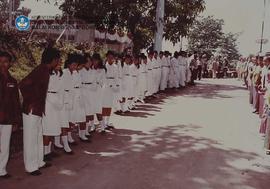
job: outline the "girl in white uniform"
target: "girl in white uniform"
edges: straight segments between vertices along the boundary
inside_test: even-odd
[[[141,55],[141,62],[139,68],[138,85],[138,93],[139,93],[138,97],[141,102],[144,103],[145,96],[147,91],[147,66],[146,68],[147,64],[147,57],[145,55]]]
[[[64,103],[63,94],[61,90],[62,86],[62,72],[60,72],[61,65],[61,61],[50,76],[47,94],[45,108],[45,114],[42,118],[43,135],[44,147],[44,160],[49,160],[50,158],[52,141],[54,136],[59,136],[61,132],[61,126],[59,118],[61,109],[63,108]]]
[[[116,66],[117,64],[118,72],[118,78],[117,83],[118,81],[117,85],[118,89],[116,93],[116,95],[114,101],[114,106],[113,106],[116,112],[116,113],[121,112],[121,108],[122,94],[122,77],[123,79],[122,68],[121,61],[118,57],[115,62]]]
[[[61,135],[54,137],[54,144],[56,148],[60,149],[64,149],[64,151],[68,154],[72,155],[73,153],[69,145],[69,143],[74,144],[76,144],[71,134],[71,130],[69,122],[71,121],[69,113],[73,107],[73,98],[72,87],[70,84],[72,81],[72,77],[71,72],[77,69],[77,62],[69,62],[71,61],[71,57],[70,55],[68,59],[65,63],[65,64],[62,77],[60,77],[61,79],[61,96],[63,100],[64,105],[60,111],[59,116],[60,125],[61,129]],[[60,137],[62,140],[62,145],[60,142]]]
[[[116,64],[115,63],[115,59],[114,54],[112,51],[108,51],[106,57],[107,59],[105,63],[106,71],[106,76],[104,88],[102,115],[105,121],[106,128],[105,126],[105,129],[103,124],[101,129],[103,133],[105,130],[106,129],[110,129],[115,128],[109,122],[110,117],[111,115],[113,104],[115,97],[116,94],[119,90],[118,72],[118,68]]]
[[[129,112],[128,104],[128,100],[131,98],[131,90],[133,90],[131,85],[130,85],[132,78],[130,72],[130,65],[132,61],[132,60],[130,55],[126,55],[124,59],[124,62],[122,68],[122,76],[123,74],[122,81],[122,96],[123,98],[121,104],[122,112],[126,113]]]
[[[82,85],[82,97],[85,105],[86,121],[86,136],[90,136],[89,132],[93,126],[93,119],[92,117],[95,113],[94,109],[94,105],[95,101],[93,99],[93,94],[95,90],[95,84],[96,80],[94,71],[92,68],[91,70],[92,64],[91,56],[89,54],[85,54],[84,58],[86,62],[86,63],[83,68],[79,71],[81,77]]]
[[[85,104],[82,93],[82,82],[81,77],[79,73],[84,67],[85,62],[86,63],[82,55],[77,55],[77,60],[74,61],[77,61],[79,63],[77,69],[77,70],[72,72],[72,84],[71,82],[72,87],[72,91],[74,95],[73,104],[73,108],[70,112],[71,122],[73,125],[78,125],[79,127],[78,131],[79,133],[79,139],[83,142],[90,142],[89,140],[86,136],[86,117]]]
[[[104,87],[106,75],[105,76],[105,71],[102,60],[99,54],[95,53],[97,54],[93,54],[92,59],[93,64],[92,68],[96,79],[94,83],[93,92],[93,98],[95,103],[93,103],[93,105],[94,113],[91,118],[91,131],[95,131],[96,128],[94,124],[94,114],[96,114],[98,120],[102,130],[101,131],[103,132],[105,127],[106,127],[105,123],[105,119],[104,121],[102,115],[103,93]]]

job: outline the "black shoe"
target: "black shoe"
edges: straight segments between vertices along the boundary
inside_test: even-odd
[[[43,159],[45,162],[52,161],[52,158],[50,154],[44,155],[44,158]]]
[[[115,129],[115,127],[111,125],[107,125],[106,129],[107,128],[112,129]]]
[[[101,132],[100,130],[100,134],[104,135],[105,133],[106,135],[106,130],[102,130]]]
[[[68,152],[64,151],[66,155],[74,155],[74,152],[72,151]]]
[[[49,154],[51,158],[56,158],[60,157],[60,154],[55,152],[52,152]]]
[[[12,177],[10,174],[8,174],[0,176],[0,179],[8,179]]]
[[[44,166],[43,164],[42,168],[41,166],[40,169],[43,169],[51,167],[53,165],[50,163],[46,162]]]
[[[33,176],[38,176],[42,174],[41,171],[38,170],[28,173]]]

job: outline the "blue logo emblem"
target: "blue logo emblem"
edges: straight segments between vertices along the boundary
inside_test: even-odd
[[[23,15],[19,16],[18,16],[15,21],[16,28],[21,31],[25,31],[29,29],[30,27],[30,19],[27,17]]]

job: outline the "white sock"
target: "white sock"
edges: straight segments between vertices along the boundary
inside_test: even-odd
[[[63,147],[64,145],[64,150],[67,152],[71,152],[72,151],[70,147],[69,146],[68,140],[68,136],[62,136],[61,139],[62,137]]]
[[[54,139],[54,145],[59,148],[63,148],[63,146],[60,142],[60,136],[55,136]]]
[[[79,135],[82,140],[88,140],[88,138],[86,136],[86,130],[80,130],[79,128],[79,132],[80,134]]]
[[[106,125],[110,125],[109,120],[110,122],[110,116],[106,116],[105,119],[105,123]]]
[[[72,137],[72,133],[70,132],[68,132],[68,137],[67,135],[68,139],[68,142],[72,143],[75,142],[73,138]]]
[[[88,122],[87,121],[86,126],[85,135],[88,136],[90,136],[89,132],[90,128],[90,123]]]
[[[94,122],[94,120],[93,120],[91,121],[90,122],[90,130],[93,131],[96,129]]]
[[[49,146],[44,146],[44,155],[48,155],[49,153]]]
[[[101,122],[101,129],[102,131],[105,130],[106,126],[104,119],[105,119],[104,116]]]

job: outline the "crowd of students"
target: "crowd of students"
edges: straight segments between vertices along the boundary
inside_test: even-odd
[[[266,152],[266,154],[270,155],[270,53],[266,53],[265,55],[251,56],[247,58],[241,58],[238,62],[236,67],[238,75],[238,79],[244,81],[244,85],[246,85],[249,91],[249,102],[254,110],[253,113],[258,114],[261,120],[261,123],[259,128],[259,132],[265,139],[264,147]]]
[[[73,155],[72,146],[77,144],[74,139],[74,132],[71,132],[75,129],[81,142],[90,142],[90,133],[96,131],[104,134],[108,130],[113,130],[114,126],[110,122],[110,117],[113,111],[124,114],[134,109],[137,102],[144,103],[144,99],[155,98],[157,94],[163,92],[169,88],[175,89],[182,88],[189,84],[194,84],[194,79],[195,68],[192,62],[197,61],[192,58],[188,58],[186,52],[175,52],[173,57],[169,51],[162,52],[150,51],[146,54],[134,55],[129,48],[123,54],[118,54],[112,51],[108,51],[104,60],[102,59],[100,54],[96,53],[91,55],[83,52],[68,54],[63,66],[61,53],[58,49],[50,47],[44,50],[41,59],[41,63],[28,75],[18,83],[10,74],[9,70],[12,65],[12,56],[6,52],[0,51],[0,156],[0,178],[8,178],[11,176],[6,172],[6,167],[9,157],[10,138],[12,131],[22,123],[23,127],[23,146],[25,170],[28,174],[35,176],[41,175],[40,169],[52,166],[49,163],[53,157],[52,149],[60,149],[69,155]],[[22,106],[19,97],[21,92],[22,98]]]

